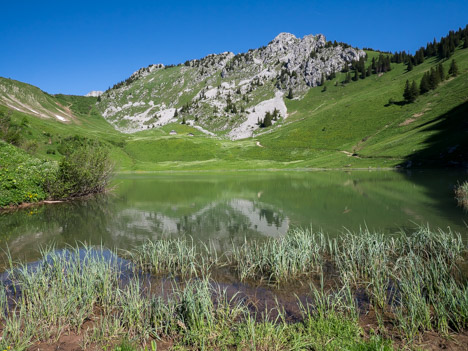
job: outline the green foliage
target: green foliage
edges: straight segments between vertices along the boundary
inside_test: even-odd
[[[455,191],[455,195],[459,205],[467,209],[468,209],[468,182],[464,182],[456,187]]]
[[[456,77],[458,74],[458,67],[456,63],[455,59],[452,59],[450,67],[448,73],[454,77]]]
[[[56,176],[48,181],[48,190],[53,198],[68,198],[84,196],[90,194],[103,192],[107,186],[113,171],[113,164],[109,158],[109,150],[96,143],[91,145],[89,143],[78,147],[61,160],[59,164]]]
[[[412,71],[413,69],[413,64],[411,59],[410,59],[407,66],[407,71]]]
[[[410,86],[410,84],[408,80],[407,79],[404,90],[403,95],[404,100],[410,103],[413,103],[416,99],[419,94],[419,90],[417,86],[415,81],[414,80]]]
[[[19,204],[25,202],[37,202],[45,199],[49,196],[44,186],[44,180],[53,176],[56,168],[53,162],[43,161],[32,157],[23,151],[13,146],[0,141],[0,207],[15,204]]]

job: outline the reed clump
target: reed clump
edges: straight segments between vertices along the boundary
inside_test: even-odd
[[[458,202],[458,204],[466,209],[468,209],[468,181],[466,181],[459,185],[455,188],[455,196]]]

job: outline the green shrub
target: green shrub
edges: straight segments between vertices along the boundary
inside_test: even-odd
[[[93,144],[87,144],[80,146],[60,161],[56,175],[47,181],[48,190],[52,198],[59,199],[69,198],[83,196],[95,193],[103,192],[106,188],[113,170],[113,163],[110,161],[108,149],[95,143]]]

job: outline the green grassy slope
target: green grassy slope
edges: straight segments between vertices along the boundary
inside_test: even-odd
[[[66,142],[66,139],[77,136],[100,140],[110,147],[112,156],[120,167],[130,167],[132,161],[123,150],[127,137],[114,129],[96,110],[95,105],[97,98],[91,97],[63,95],[50,95],[31,85],[9,79],[0,78],[0,113],[11,114],[11,123],[19,125],[22,121],[26,121],[21,131],[21,147],[37,157],[58,160],[62,156],[59,151],[62,143]],[[56,115],[65,117],[67,121],[62,121],[56,118]]]
[[[461,112],[453,109],[462,109],[468,98],[468,50],[459,49],[453,57],[458,64],[461,73],[455,78],[450,77],[436,89],[418,98],[414,104],[403,104],[402,92],[406,80],[415,80],[419,83],[423,73],[438,63],[437,59],[431,58],[408,73],[404,64],[394,64],[392,71],[380,76],[375,75],[343,86],[339,83],[336,87],[333,82],[327,84],[327,92],[320,89],[311,89],[304,99],[297,101],[287,101],[289,116],[283,126],[272,133],[259,136],[259,140],[265,147],[262,151],[266,159],[273,153],[281,153],[275,158],[290,159],[289,154],[303,166],[319,166],[340,167],[348,165],[357,166],[394,166],[404,161],[411,155],[428,147],[427,142],[429,138],[438,139],[434,125],[440,123],[440,118],[448,119],[446,128],[452,128],[451,134],[439,137],[446,140],[429,154],[424,155],[424,160],[436,158],[443,152],[447,153],[447,149],[459,145],[452,156],[455,160],[462,155],[467,155],[467,130],[461,119],[456,117],[450,120],[451,116]],[[443,62],[445,73],[449,68],[451,59]],[[361,158],[347,156],[343,151],[356,154]],[[391,98],[398,104],[387,104]],[[344,77],[338,76],[336,81],[341,82]]]

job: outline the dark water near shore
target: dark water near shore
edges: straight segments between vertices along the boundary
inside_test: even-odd
[[[283,236],[290,228],[309,227],[337,236],[346,229],[354,231],[365,226],[371,230],[393,233],[400,230],[411,231],[419,225],[428,225],[432,228],[450,228],[468,239],[468,213],[458,206],[454,198],[454,185],[468,179],[468,172],[415,171],[411,173],[383,172],[318,172],[196,173],[184,174],[118,175],[114,181],[115,189],[109,194],[89,199],[50,205],[46,205],[0,214],[0,248],[4,250],[8,247],[14,259],[33,260],[39,257],[38,249],[54,244],[58,248],[78,242],[103,245],[110,248],[130,249],[150,238],[192,236],[195,240],[212,241],[222,250],[233,242],[261,238]]]

